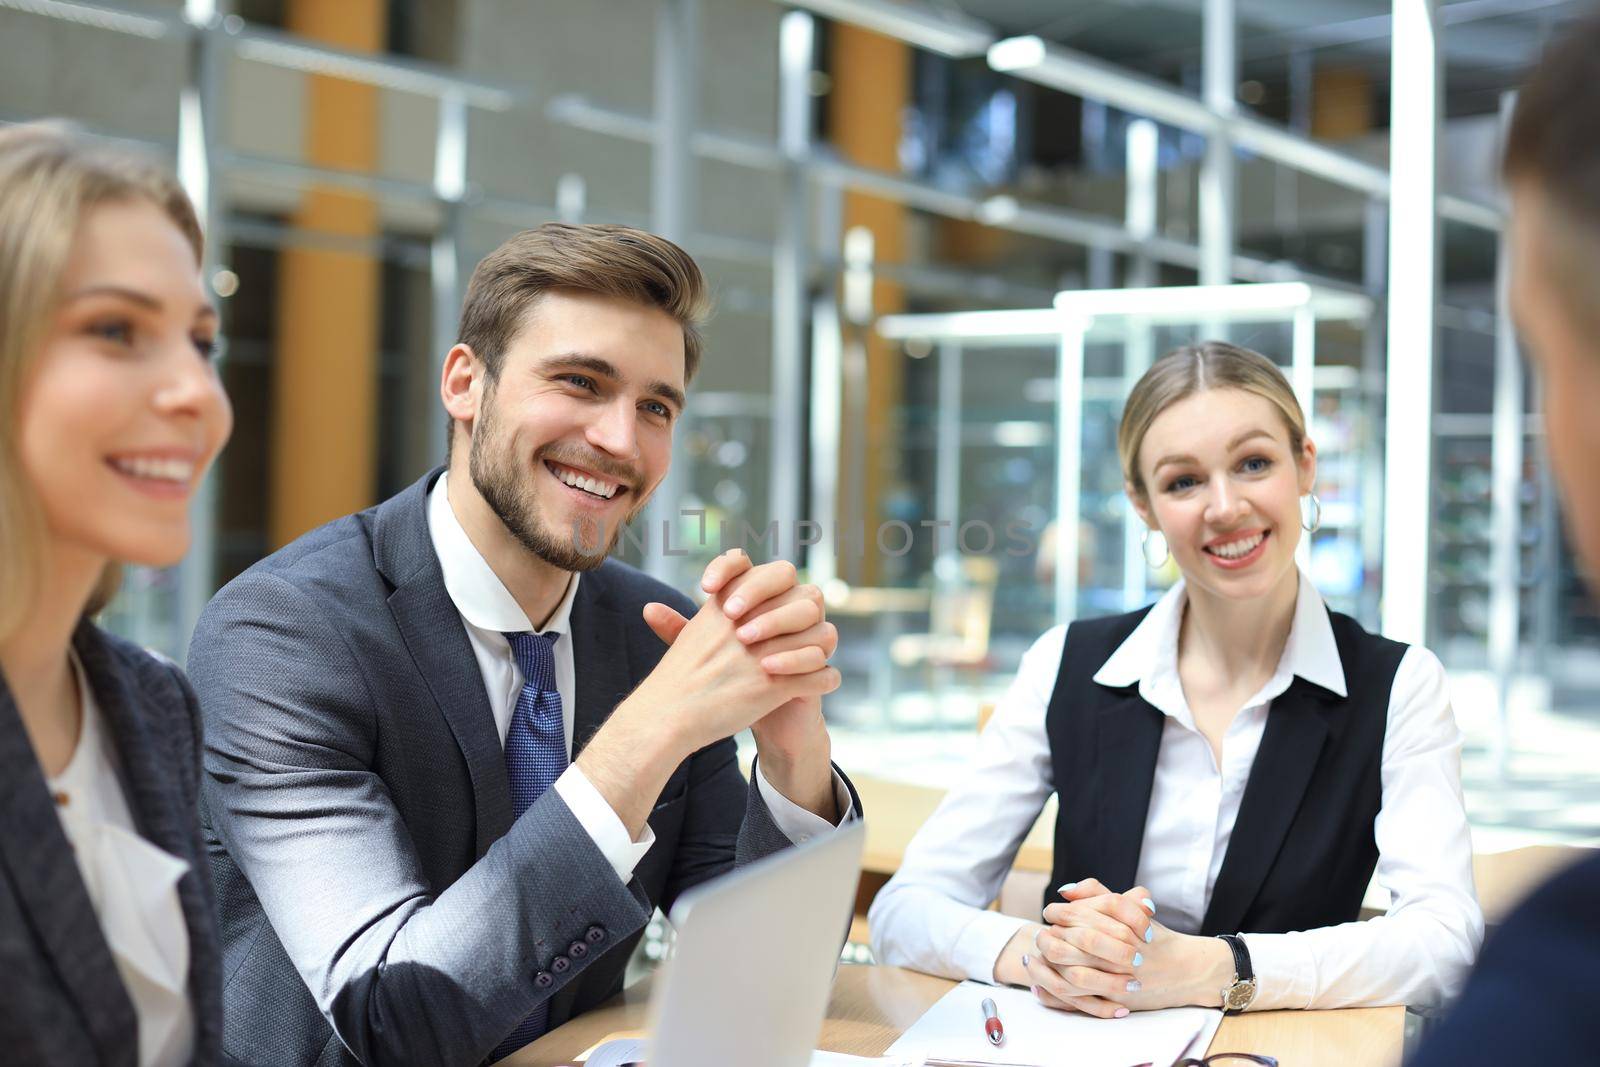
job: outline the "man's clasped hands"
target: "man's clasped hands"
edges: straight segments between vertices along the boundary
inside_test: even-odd
[[[839,676],[827,663],[837,645],[837,629],[826,621],[820,590],[800,583],[794,566],[782,560],[757,566],[737,548],[713,559],[700,583],[709,600],[691,619],[660,603],[647,607],[644,620],[671,649],[644,685],[662,690],[659,707],[674,707],[685,694],[696,693],[692,728],[708,741],[749,726],[755,735],[769,781],[781,791],[798,777],[790,764],[828,758],[819,698],[838,686]],[[1156,902],[1142,885],[1117,894],[1091,876],[1059,888],[1060,901],[1043,908],[1043,922],[1024,926],[1010,939],[997,960],[993,975],[998,982],[1028,987],[1043,1005],[1107,1018],[1125,1017],[1130,1011],[1180,1005],[1217,1005],[1234,972],[1231,952],[1221,939],[1177,933],[1158,922]]]

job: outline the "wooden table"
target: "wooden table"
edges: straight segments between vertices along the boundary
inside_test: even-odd
[[[1257,1052],[1276,1056],[1283,1067],[1391,1067],[1401,1060],[1405,1011],[1403,1007],[1303,1012],[1287,1011],[1252,1013],[1223,1020],[1209,1051]],[[865,1056],[881,1054],[955,983],[899,968],[876,966],[842,966],[836,979],[819,1041],[820,1049]],[[609,1003],[554,1030],[503,1062],[510,1067],[552,1067],[573,1063],[608,1036],[637,1032],[646,1024],[649,980],[628,989]]]

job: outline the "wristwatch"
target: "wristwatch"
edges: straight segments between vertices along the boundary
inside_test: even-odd
[[[1218,935],[1232,951],[1236,973],[1232,981],[1221,992],[1221,1006],[1225,1015],[1237,1014],[1247,1008],[1256,996],[1257,984],[1246,945],[1242,938],[1236,935]]]

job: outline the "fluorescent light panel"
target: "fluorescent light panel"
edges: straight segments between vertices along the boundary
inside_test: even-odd
[[[414,62],[399,62],[391,58],[377,58],[332,48],[287,34],[253,28],[236,37],[236,53],[243,59],[311,74],[319,74],[371,85],[381,88],[434,97],[458,94],[469,104],[487,110],[505,112],[517,102],[517,90],[466,79]]]
[[[955,58],[961,58],[983,54],[997,36],[985,23],[953,13],[940,12],[917,6],[884,0],[787,0],[790,5],[839,21],[867,28],[927,50]]]
[[[1053,45],[1034,35],[1001,40],[988,48],[989,67],[1067,93],[1209,136],[1222,133],[1235,145],[1289,167],[1376,197],[1389,195],[1390,173],[1361,159],[1304,138],[1280,126],[1246,114],[1218,115],[1201,101],[1168,84],[1080,53]],[[1458,196],[1439,196],[1439,212],[1450,220],[1492,231],[1500,230],[1504,216],[1499,208]]]
[[[1098,101],[1183,128],[1206,132],[1216,126],[1216,117],[1199,101],[1163,83],[1106,62],[1050,44],[1035,35],[1003,40],[988,48],[988,64],[994,70],[1013,74],[1070,94]]]
[[[1435,210],[1439,108],[1438,24],[1434,0],[1394,0],[1391,117],[1392,203],[1390,213],[1384,496],[1383,578],[1381,611],[1382,633],[1396,640],[1419,645],[1427,639],[1434,376],[1437,329],[1435,311],[1439,288],[1438,231]]]
[[[1031,338],[1053,340],[1060,337],[1064,323],[1064,315],[1049,309],[982,311],[936,314],[890,315],[877,320],[876,329],[880,335],[889,340],[925,339],[978,341],[1007,339],[1016,340]]]
[[[1297,282],[1230,285],[1069,291],[1057,294],[1053,309],[1003,310],[885,316],[875,325],[879,334],[889,340],[951,340],[975,343],[1057,338],[1072,322],[1123,317],[1157,319],[1180,322],[1201,319],[1241,320],[1292,315],[1306,309],[1320,318],[1346,320],[1361,319],[1371,313],[1371,303],[1364,295],[1332,291]]]
[[[1226,315],[1231,312],[1272,311],[1291,311],[1308,305],[1314,296],[1311,286],[1297,282],[1254,284],[1069,291],[1058,294],[1055,299],[1055,309],[1083,316],[1120,315]]]
[[[152,40],[164,38],[172,27],[172,23],[159,17],[151,17],[94,4],[69,2],[65,0],[0,0],[0,7],[38,15],[94,28],[108,30]]]

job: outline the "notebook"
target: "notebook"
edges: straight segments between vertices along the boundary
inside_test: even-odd
[[[936,1067],[1052,1067],[1069,1063],[1074,1067],[1122,1067],[1142,1063],[1170,1064],[1186,1055],[1203,1055],[1222,1020],[1221,1011],[1204,1008],[1174,1008],[1133,1013],[1122,1019],[1104,1019],[1043,1007],[1029,991],[991,986],[967,980],[954,988],[932,1007],[886,1051],[888,1058]],[[1002,1046],[991,1045],[985,1033],[982,1000],[993,999],[1006,1036]]]
[[[594,1049],[585,1060],[585,1067],[641,1067],[645,1064],[646,1044],[642,1039],[618,1039],[608,1041]],[[817,1051],[811,1057],[808,1067],[872,1067],[922,1067],[905,1061],[873,1057],[859,1057],[845,1054]]]

